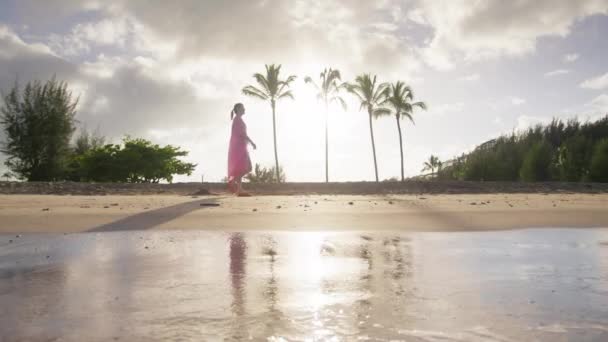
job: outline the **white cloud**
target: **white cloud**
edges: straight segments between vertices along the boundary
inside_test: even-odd
[[[606,74],[585,80],[580,85],[580,87],[588,89],[593,89],[597,90],[601,89],[608,88],[608,73],[606,73]]]
[[[608,94],[601,94],[588,103],[587,106],[593,108],[596,112],[608,114]]]
[[[83,53],[89,53],[94,46],[107,46],[111,45],[115,48],[124,48],[128,37],[135,34],[133,23],[123,17],[114,17],[100,20],[96,22],[84,23],[77,24],[68,35],[62,35],[52,34],[49,38],[49,44],[57,54],[65,56],[76,56]]]
[[[566,69],[558,69],[545,73],[544,76],[547,77],[551,77],[568,74],[570,73],[570,70]]]
[[[551,118],[535,116],[524,115],[520,115],[517,119],[516,121],[516,125],[515,130],[518,131],[525,130],[531,127],[533,127],[539,124],[546,124],[550,122]]]
[[[572,54],[567,54],[563,56],[563,60],[564,62],[569,63],[576,61],[580,57],[579,54],[575,53],[570,53]]]
[[[428,114],[424,115],[429,115],[434,116],[432,115],[441,116],[450,113],[458,113],[463,111],[465,106],[464,102],[458,102],[454,103],[449,103],[430,106],[428,110]]]
[[[608,2],[604,0],[526,0],[516,1],[488,0],[482,1],[453,0],[449,1],[418,1],[421,12],[419,22],[426,22],[434,31],[433,39],[427,49],[435,51],[434,54],[442,54],[446,60],[462,59],[472,61],[503,56],[522,56],[535,51],[539,38],[548,36],[561,37],[567,36],[576,21],[591,15],[608,13]],[[449,65],[444,60],[443,65]]]
[[[478,81],[480,79],[480,75],[477,73],[476,73],[460,78],[460,80],[467,81]]]
[[[526,100],[522,98],[516,97],[510,97],[510,99],[511,103],[515,106],[518,106],[523,104],[526,103]]]

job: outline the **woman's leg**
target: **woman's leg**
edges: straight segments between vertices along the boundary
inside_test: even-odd
[[[242,191],[242,177],[237,177],[235,180],[236,184],[236,188],[235,192],[238,196]]]

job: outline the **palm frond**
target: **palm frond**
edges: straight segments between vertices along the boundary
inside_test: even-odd
[[[268,100],[269,98],[270,97],[261,90],[253,86],[250,85],[245,87],[241,90],[244,95],[258,98],[262,100]]]
[[[390,109],[382,107],[378,108],[375,108],[372,113],[372,115],[376,118],[387,115],[389,115],[393,112]]]
[[[277,99],[289,98],[293,100],[294,98],[293,94],[291,90],[288,90],[284,92],[279,94],[277,97]]]
[[[423,110],[427,110],[427,106],[425,102],[417,102],[410,105],[413,107],[418,107]]]
[[[263,75],[259,73],[255,73],[253,76],[257,83],[261,86],[265,93],[270,94],[271,92],[271,90],[269,82],[267,78]]]
[[[343,110],[347,111],[347,105],[344,99],[340,96],[333,96],[330,100],[330,102],[337,102],[342,106]]]

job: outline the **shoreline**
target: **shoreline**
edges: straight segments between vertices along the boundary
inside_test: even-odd
[[[182,196],[166,195],[115,195],[93,196],[31,195],[0,195],[0,233],[57,233],[162,230],[256,231],[423,231],[484,231],[525,228],[608,228],[608,194],[465,194],[433,195],[361,195],[261,196],[246,198],[227,196]]]

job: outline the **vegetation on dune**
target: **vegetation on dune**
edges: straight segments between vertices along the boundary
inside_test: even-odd
[[[123,145],[105,144],[105,138],[96,134],[91,134],[85,129],[70,143],[76,124],[75,120],[77,99],[73,98],[66,83],[53,79],[43,84],[37,81],[28,83],[23,90],[16,84],[7,95],[3,96],[4,104],[0,111],[0,122],[7,136],[1,151],[8,156],[6,163],[10,171],[1,176],[7,179],[15,177],[21,180],[34,181],[60,181],[65,180],[107,182],[149,182],[172,181],[174,175],[191,174],[196,165],[178,160],[189,153],[170,145],[162,147],[143,139],[125,139]]]
[[[595,182],[608,182],[608,138],[604,138],[598,142],[595,146],[594,152],[591,160],[590,169],[589,175],[591,180]]]
[[[276,175],[279,174],[279,183],[283,183],[286,181],[286,177],[283,168],[279,166],[278,174],[274,166],[270,168],[263,167],[256,163],[255,166],[251,173],[245,176],[245,180],[251,183],[258,184],[277,183]]]
[[[189,153],[171,145],[161,146],[144,139],[125,138],[121,144],[107,144],[105,138],[82,129],[77,137],[72,137],[76,127],[76,107],[79,99],[73,97],[66,82],[57,82],[54,78],[44,83],[37,81],[27,83],[23,90],[17,83],[7,94],[3,94],[0,121],[6,137],[0,149],[8,157],[5,163],[9,170],[1,176],[7,180],[13,178],[30,181],[140,182],[172,182],[174,175],[191,175],[197,165],[180,160]],[[549,181],[577,182],[608,182],[608,115],[598,121],[582,123],[577,120],[564,121],[555,119],[547,125],[540,125],[485,142],[471,152],[444,162],[432,154],[422,170],[431,174],[420,176],[443,180],[544,182]],[[351,83],[342,83],[339,71],[332,69],[324,69],[317,83],[307,76],[304,81],[317,89],[317,97],[325,106],[325,181],[329,182],[328,127],[328,109],[331,102],[340,103],[346,110],[346,103],[340,94],[344,88],[355,96],[368,117],[376,183],[379,179],[373,124],[374,119],[389,115],[396,117],[401,156],[401,180],[404,181],[403,134],[400,119],[405,118],[413,122],[414,109],[426,109],[425,102],[415,102],[412,89],[401,81],[391,84],[378,82],[377,77],[369,74],[360,75]],[[285,98],[294,98],[290,86],[296,76],[280,79],[281,65],[266,65],[266,74],[253,74],[258,86],[247,86],[242,89],[243,94],[270,102],[272,113],[275,166],[268,169],[256,164],[254,170],[245,179],[252,183],[285,183],[285,174],[279,163],[276,130],[276,102]]]
[[[289,88],[291,83],[297,78],[293,75],[289,76],[284,80],[280,80],[280,75],[281,65],[265,65],[266,73],[265,75],[258,73],[253,75],[258,87],[250,85],[246,86],[242,89],[242,94],[262,100],[270,102],[272,112],[273,134],[274,147],[275,165],[276,179],[280,182],[278,151],[277,148],[276,125],[276,101],[287,98],[294,99],[293,93]]]
[[[75,128],[76,107],[78,100],[74,99],[65,82],[58,82],[54,78],[43,84],[37,81],[29,82],[22,90],[17,83],[7,94],[3,96],[4,104],[0,111],[0,123],[3,127],[6,135],[6,140],[0,150],[8,156],[5,164],[18,178],[33,181],[46,181],[61,180],[70,155],[70,140]]]
[[[538,125],[521,132],[503,136],[480,145],[473,151],[446,162],[438,173],[438,179],[478,181],[562,181],[573,182],[588,181],[607,182],[608,174],[608,115],[598,121],[581,123],[577,120],[564,121],[555,119],[547,125]]]
[[[74,162],[75,168],[71,173],[72,180],[77,181],[146,183],[158,183],[164,181],[172,182],[174,175],[190,175],[197,165],[179,160],[178,157],[188,156],[188,152],[182,150],[178,147],[168,145],[162,147],[144,139],[137,139],[125,138],[122,145],[112,144],[92,148],[83,154],[74,156]]]

